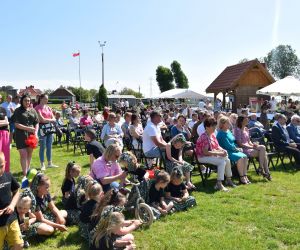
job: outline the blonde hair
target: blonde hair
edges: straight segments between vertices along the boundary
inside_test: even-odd
[[[118,144],[112,144],[108,146],[105,150],[103,156],[104,154],[104,159],[106,160],[110,159],[112,155],[114,155],[117,151],[118,149],[121,153],[121,149]]]
[[[93,240],[95,241],[95,244],[97,248],[99,247],[99,243],[100,239],[106,235],[109,236],[111,236],[112,232],[116,229],[121,227],[123,225],[124,221],[124,216],[122,213],[118,212],[112,212],[108,218],[102,218],[99,222],[97,228],[97,229],[95,232]],[[107,246],[108,248],[108,242],[106,242]]]
[[[108,120],[109,120],[116,117],[116,114],[112,112],[110,112],[108,116]]]
[[[17,207],[24,207],[27,203],[29,208],[31,207],[32,200],[29,196],[25,196],[23,197],[22,197],[18,200]]]
[[[229,118],[225,116],[221,116],[218,120],[218,128],[221,129],[223,125],[227,122],[229,122]]]
[[[91,181],[93,182],[89,182],[86,189],[86,193],[89,199],[95,198],[95,197],[99,196],[101,192],[103,192],[102,186],[97,182],[95,181]]]

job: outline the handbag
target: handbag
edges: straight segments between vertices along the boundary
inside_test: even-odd
[[[55,128],[54,124],[50,123],[45,123],[47,124],[40,124],[39,131],[41,136],[46,136],[52,134],[56,132],[56,128]]]

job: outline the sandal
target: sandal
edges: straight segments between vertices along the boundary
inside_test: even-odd
[[[230,187],[235,188],[236,186],[236,184],[231,180],[233,179],[229,178],[225,180],[225,185],[226,185]]]
[[[243,185],[247,185],[248,183],[246,179],[245,180],[245,176],[240,176],[240,178],[239,183]]]
[[[227,192],[230,190],[228,189],[221,184],[223,183],[217,183],[214,188],[215,190],[220,191]]]

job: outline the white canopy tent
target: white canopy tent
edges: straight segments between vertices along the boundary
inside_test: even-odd
[[[205,99],[210,98],[206,96],[196,92],[189,89],[172,89],[164,92],[155,97],[157,98],[166,99],[170,98],[171,99]]]
[[[271,84],[261,89],[256,92],[258,94],[270,95],[277,96],[300,96],[300,81],[294,77],[292,76],[288,76]]]

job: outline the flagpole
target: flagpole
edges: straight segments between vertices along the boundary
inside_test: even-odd
[[[79,57],[79,77],[80,91],[79,90],[80,94],[79,92],[80,96],[79,101],[81,104],[81,93],[82,95],[81,91],[82,93],[81,88],[81,78],[80,63],[80,51],[78,51]]]

